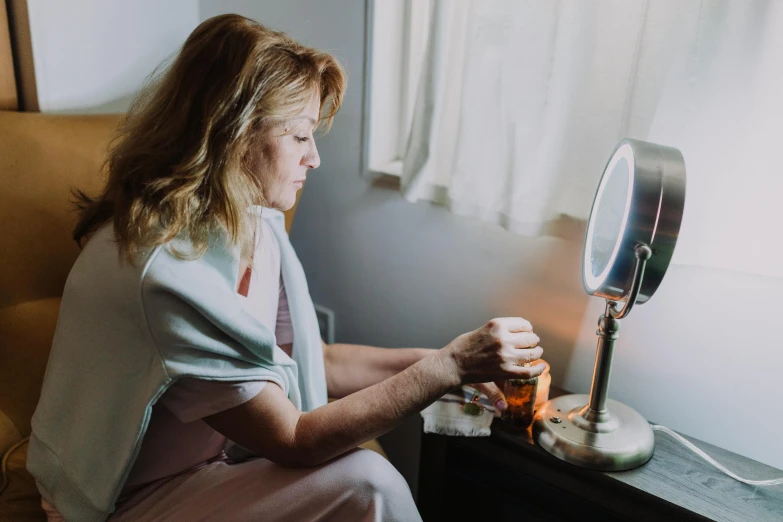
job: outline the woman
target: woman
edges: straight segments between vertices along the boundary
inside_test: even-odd
[[[410,349],[387,350],[354,345],[323,345],[302,269],[285,233],[281,210],[291,209],[309,171],[320,164],[313,133],[320,124],[328,127],[340,106],[345,85],[343,71],[332,56],[306,47],[241,16],[227,15],[206,20],[190,36],[172,65],[134,102],[108,158],[108,185],[95,200],[79,193],[81,215],[74,236],[84,247],[68,278],[42,393],[34,418],[28,460],[50,519],[89,520],[415,520],[419,517],[404,479],[383,459],[370,451],[354,449],[463,383],[480,383],[490,395],[502,398],[492,380],[540,374],[542,367],[521,367],[543,353],[529,323],[521,318],[500,318],[459,337],[440,350]],[[254,455],[243,459],[223,452],[229,440]]]

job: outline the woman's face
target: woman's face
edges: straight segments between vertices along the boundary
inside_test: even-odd
[[[285,211],[293,207],[296,201],[296,193],[303,187],[308,169],[316,169],[321,163],[314,139],[313,132],[318,122],[320,107],[319,99],[315,97],[311,103],[296,117],[287,122],[279,124],[258,135],[250,151],[251,160],[250,164],[253,173],[261,179],[264,196],[267,206]]]

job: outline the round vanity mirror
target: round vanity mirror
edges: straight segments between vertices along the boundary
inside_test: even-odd
[[[651,248],[652,254],[647,263],[643,280],[636,299],[637,304],[646,302],[656,291],[670,262],[678,235],[683,212],[685,191],[685,168],[682,155],[677,149],[637,140],[625,139],[617,145],[605,169],[597,190],[586,232],[583,271],[584,287],[589,294],[615,300],[628,300],[636,263],[636,246],[644,244]]]
[[[649,461],[654,449],[654,437],[648,422],[637,412],[621,403],[607,398],[613,349],[619,330],[619,320],[629,314],[635,303],[645,303],[656,291],[670,263],[678,235],[685,200],[685,168],[682,156],[678,149],[626,138],[616,146],[604,171],[595,196],[586,232],[582,274],[586,293],[606,299],[606,308],[598,323],[598,346],[590,395],[567,395],[547,401],[536,414],[532,432],[538,444],[556,457],[580,466],[609,471],[632,469]]]

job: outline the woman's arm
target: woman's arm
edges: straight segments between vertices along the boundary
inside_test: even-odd
[[[427,356],[432,354],[435,350],[424,348],[398,348],[394,349],[348,344],[323,344],[328,394],[330,398],[341,398],[378,383],[397,374]],[[499,382],[474,383],[473,387],[486,395],[499,411],[505,410],[507,406],[503,390],[503,383]]]
[[[459,385],[458,375],[448,358],[434,355],[424,359],[390,379],[306,413],[298,411],[278,385],[269,382],[256,397],[240,406],[203,419],[211,426],[234,442],[281,465],[298,467],[318,465],[388,431],[404,418],[418,411],[450,389]]]
[[[378,383],[395,375],[428,356],[434,353],[434,349],[420,348],[380,348],[362,345],[345,344],[337,343],[328,345],[324,343],[323,347],[328,393],[329,397],[339,399]]]
[[[492,320],[482,328],[460,336],[443,349],[435,351],[396,375],[341,399],[306,413],[299,412],[278,386],[270,383],[253,399],[239,406],[203,419],[212,427],[233,441],[258,454],[282,465],[295,466],[314,466],[334,458],[355,447],[390,430],[401,420],[421,410],[449,390],[463,384],[513,377],[528,377],[540,374],[544,366],[522,367],[522,363],[533,361],[541,357],[542,348],[529,348],[539,343],[529,323],[521,318],[506,318]]]

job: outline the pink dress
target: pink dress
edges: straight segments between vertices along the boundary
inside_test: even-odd
[[[203,418],[239,405],[255,397],[267,383],[263,381],[231,383],[184,378],[174,383],[153,406],[150,422],[137,458],[116,504],[116,510],[109,518],[112,522],[159,520],[175,521],[218,520],[369,520],[420,520],[407,485],[397,471],[384,459],[371,451],[356,450],[315,468],[285,468],[265,459],[255,458],[239,462],[231,460],[224,451],[232,443],[204,422]],[[278,346],[293,343],[293,333],[286,295],[281,276],[279,247],[266,223],[262,220],[261,238],[254,254],[254,264],[247,297],[237,294],[247,312],[255,315],[268,327],[274,326]],[[53,505],[43,498],[42,504],[50,522],[64,520]]]

